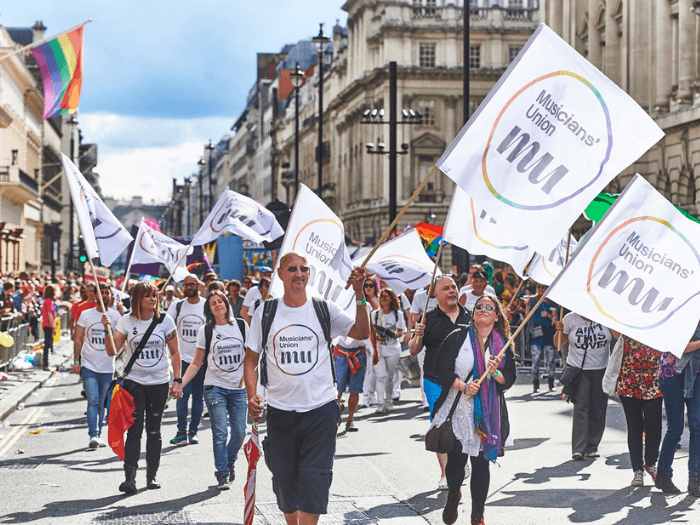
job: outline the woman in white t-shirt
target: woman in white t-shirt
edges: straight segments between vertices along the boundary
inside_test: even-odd
[[[183,378],[182,384],[173,383],[172,391],[175,396],[194,378],[206,359],[206,369],[204,381],[204,396],[211,420],[214,459],[219,490],[227,490],[234,479],[234,465],[245,436],[246,426],[247,397],[243,381],[243,361],[248,325],[243,319],[234,319],[229,301],[224,293],[217,289],[208,294],[204,307],[205,323],[198,331],[195,355]],[[207,348],[207,330],[211,333],[209,347]],[[231,435],[227,445],[229,420],[231,427]]]
[[[155,317],[161,320],[155,327],[124,381],[124,389],[132,395],[135,406],[135,410],[133,414],[134,422],[128,430],[125,444],[124,467],[126,480],[119,486],[119,490],[128,494],[136,493],[135,479],[141,448],[141,438],[145,424],[146,438],[147,489],[158,489],[161,485],[155,480],[159,464],[162,444],[160,431],[163,413],[169,390],[169,367],[168,352],[171,359],[176,383],[181,381],[181,362],[176,327],[172,317],[161,312],[161,308],[157,298],[157,289],[154,284],[147,282],[138,282],[131,292],[132,312],[120,318],[113,336],[115,348],[108,337],[105,342],[105,348],[108,355],[112,356],[125,344],[125,363],[129,361]],[[106,314],[103,314],[103,324],[108,323]]]
[[[383,289],[379,296],[380,307],[372,313],[371,319],[373,324],[372,334],[376,342],[376,351],[373,357],[376,374],[378,405],[375,413],[385,413],[394,409],[392,397],[394,373],[399,360],[401,351],[400,340],[406,328],[405,322],[399,301],[395,293],[390,289]],[[384,329],[394,334],[389,335]]]
[[[556,323],[557,332],[554,338],[554,343],[559,349],[568,340],[569,346],[566,365],[581,368],[579,385],[576,391],[572,394],[571,399],[574,404],[572,440],[572,460],[580,460],[599,457],[598,448],[605,429],[608,397],[603,391],[602,382],[608,362],[611,340],[619,337],[619,333],[572,312]]]

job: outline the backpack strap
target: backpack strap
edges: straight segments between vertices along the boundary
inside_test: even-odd
[[[246,326],[245,321],[241,318],[235,318],[239,329],[244,340],[244,344],[245,344],[246,332],[245,330]]]
[[[316,297],[312,297],[312,301],[314,309],[322,328],[325,339],[326,339],[330,358],[330,362],[331,374],[334,384],[338,384],[336,378],[331,340],[331,320],[328,306],[325,300]]]
[[[176,315],[174,321],[177,326],[177,321],[181,312],[182,307],[183,303],[186,299],[181,299],[181,300],[177,302],[175,306],[176,310]]]
[[[210,351],[211,343],[213,335],[213,325],[207,323],[204,325],[205,339],[205,354],[203,363],[202,368],[206,371],[208,364],[208,356]]]
[[[259,364],[260,378],[260,384],[265,387],[268,382],[266,354],[266,348],[269,332],[278,306],[279,298],[272,298],[274,299],[269,299],[264,302],[263,311],[261,321],[262,337],[261,341],[262,345]]]

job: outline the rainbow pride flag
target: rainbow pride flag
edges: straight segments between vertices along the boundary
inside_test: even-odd
[[[79,102],[82,83],[82,66],[83,26],[32,49],[31,50],[41,72],[44,91],[45,104],[43,118],[47,119],[58,115],[75,112]]]
[[[423,244],[427,254],[432,257],[437,255],[443,232],[443,227],[438,226],[420,221],[415,227]]]

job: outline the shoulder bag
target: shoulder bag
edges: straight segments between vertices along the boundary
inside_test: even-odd
[[[562,393],[565,397],[567,402],[569,402],[578,389],[580,383],[581,375],[585,361],[588,349],[585,349],[583,357],[581,367],[576,367],[567,363],[560,377],[560,382],[563,386]]]
[[[442,425],[431,428],[425,436],[425,446],[427,451],[443,454],[449,453],[454,447],[455,436],[452,426],[452,417],[460,400],[461,392],[458,392],[445,421]]]

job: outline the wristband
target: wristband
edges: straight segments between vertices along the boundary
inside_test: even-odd
[[[79,360],[75,360],[73,363],[74,365],[79,364],[80,364],[80,361]]]
[[[466,390],[468,385],[465,381],[465,385],[463,391],[464,395],[467,396]]]
[[[174,384],[176,382],[182,384],[182,378],[180,377],[178,378],[174,378],[173,380]]]
[[[356,305],[359,306],[364,306],[366,304],[366,300],[364,299],[360,300],[356,300]]]
[[[496,379],[497,378],[499,374],[499,370],[497,368],[495,375],[494,373],[491,377],[494,379]]]

